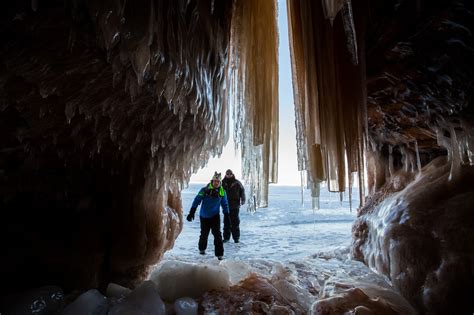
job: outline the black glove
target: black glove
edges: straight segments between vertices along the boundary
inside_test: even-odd
[[[186,219],[190,222],[194,220],[195,216],[196,208],[191,208],[189,214],[188,214]]]
[[[231,222],[229,213],[224,213],[224,225],[229,225],[227,226],[231,227]]]

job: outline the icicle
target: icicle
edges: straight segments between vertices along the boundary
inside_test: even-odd
[[[37,12],[39,3],[39,0],[32,0],[31,3],[31,7],[32,11]]]
[[[350,212],[352,212],[352,197],[353,181],[353,174],[349,174],[349,192],[348,190],[349,198],[349,204]]]
[[[311,184],[311,189],[312,205],[312,209],[315,210],[319,210],[320,208],[320,183],[318,182]]]
[[[298,166],[303,170],[308,170],[308,182],[326,181],[330,191],[344,191],[348,176],[355,171],[359,174],[359,182],[363,182],[366,127],[365,107],[366,101],[363,91],[365,77],[361,67],[355,67],[358,54],[355,35],[355,28],[350,1],[344,0],[337,1],[325,0],[320,1],[296,0],[287,2],[288,6],[290,45],[297,131],[298,157]],[[325,17],[338,23],[344,23],[343,27],[331,27]],[[335,19],[337,12],[345,5],[342,20]],[[349,43],[352,62],[348,58],[344,46]],[[361,204],[364,198],[360,198]]]
[[[415,140],[415,144],[416,158],[418,173],[419,175],[421,172],[421,162],[420,158],[418,145],[417,140]]]
[[[451,146],[452,153],[451,166],[450,173],[448,179],[450,181],[459,177],[461,173],[461,159],[458,140],[457,137],[456,132],[453,126],[450,126]]]
[[[437,138],[437,142],[438,146],[445,148],[447,151],[448,156],[448,160],[452,160],[452,155],[451,144],[448,138],[443,135],[444,131],[440,127],[436,127],[438,128],[435,128]]]
[[[39,118],[43,118],[46,114],[47,110],[42,106],[40,106],[39,114]]]
[[[344,4],[345,0],[322,0],[322,3],[324,11],[325,18],[330,20],[332,24],[337,14],[342,8]]]
[[[234,101],[234,110],[236,142],[242,146],[242,171],[244,180],[249,183],[256,183],[251,186],[251,193],[256,199],[255,203],[261,207],[267,205],[268,193],[268,183],[277,182],[278,141],[278,87],[277,50],[278,36],[276,20],[276,5],[274,1],[238,1],[234,7],[232,19],[230,57],[231,70],[228,86],[232,92],[231,97]],[[203,78],[207,83],[208,77],[205,71]],[[206,83],[205,86],[212,87]]]
[[[393,149],[392,145],[389,145],[389,168],[389,176],[392,177],[394,173],[393,158]]]
[[[409,159],[407,151],[403,145],[400,145],[399,147],[402,155],[402,163],[404,172],[408,172],[409,170]]]
[[[301,192],[301,206],[304,207],[304,195],[305,181],[306,183],[304,176],[305,172],[304,171],[300,171],[301,185],[300,184]]]
[[[76,38],[76,32],[72,27],[69,32],[68,43],[67,47],[71,52],[75,44]]]
[[[470,135],[469,134],[466,138],[466,150],[467,156],[469,163],[469,165],[474,166],[474,152],[473,154],[474,148],[474,137]]]
[[[358,51],[356,34],[352,10],[352,5],[350,0],[344,0],[344,5],[342,9],[342,13],[344,29],[346,34],[346,40],[347,48],[351,55],[352,64],[356,65],[359,63],[358,56]]]
[[[74,117],[76,109],[76,104],[73,102],[67,102],[65,108],[65,114],[67,119],[67,123],[70,124],[73,117]]]
[[[100,154],[101,146],[101,141],[99,137],[97,139],[97,153]]]

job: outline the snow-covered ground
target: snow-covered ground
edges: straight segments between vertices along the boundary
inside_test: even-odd
[[[198,305],[201,312],[205,314],[275,313],[288,314],[334,314],[367,312],[373,314],[416,314],[408,303],[390,284],[385,277],[372,271],[361,262],[352,260],[349,255],[352,224],[356,217],[356,209],[359,203],[357,189],[353,193],[352,212],[346,194],[340,202],[340,195],[321,190],[320,210],[312,211],[309,191],[304,191],[304,203],[301,205],[301,191],[299,187],[283,186],[270,186],[268,208],[260,208],[254,213],[247,212],[245,207],[241,208],[241,243],[228,242],[224,246],[226,259],[219,261],[214,255],[213,235],[209,234],[207,254],[199,255],[197,245],[200,231],[198,215],[193,223],[185,221],[182,233],[177,238],[174,248],[165,254],[164,258],[155,268],[150,277],[166,301],[177,301],[186,296],[193,303],[192,310],[197,313]],[[191,184],[182,194],[184,211],[186,216],[195,196],[204,184]]]
[[[344,195],[344,201],[340,202],[340,193],[330,193],[322,189],[320,203],[320,210],[312,210],[310,192],[304,189],[304,204],[301,203],[301,188],[296,186],[283,186],[271,185],[269,191],[269,208],[260,208],[254,213],[248,212],[245,205],[240,209],[241,233],[240,243],[236,244],[232,240],[224,245],[226,259],[240,260],[259,259],[268,259],[283,262],[293,260],[298,260],[319,252],[333,252],[349,246],[351,241],[351,226],[356,216],[356,209],[358,205],[358,190],[353,191],[353,208],[350,212],[348,196]],[[196,220],[189,222],[185,221],[183,230],[177,239],[173,249],[165,254],[165,259],[172,259],[193,262],[199,262],[211,260],[217,260],[214,256],[214,249],[212,232],[209,236],[207,254],[203,256],[199,255],[197,245],[200,231],[199,216],[196,214]],[[188,213],[194,198],[198,192],[205,184],[190,184],[188,188],[182,191],[182,195],[184,214]]]

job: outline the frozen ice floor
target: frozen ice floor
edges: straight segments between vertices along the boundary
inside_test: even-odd
[[[269,208],[259,208],[255,213],[251,213],[246,210],[246,206],[241,207],[240,212],[241,222],[240,226],[241,234],[240,243],[236,244],[232,240],[224,245],[226,259],[240,260],[263,259],[281,261],[281,262],[298,260],[319,252],[332,252],[349,246],[351,241],[351,228],[356,215],[356,208],[358,204],[358,193],[355,189],[353,196],[353,208],[350,212],[347,194],[341,204],[339,193],[322,192],[320,203],[321,209],[312,211],[309,190],[304,190],[304,205],[301,204],[301,188],[294,186],[283,186],[271,185],[269,192]],[[173,259],[192,262],[204,262],[210,260],[216,260],[214,253],[213,237],[211,232],[208,241],[208,247],[205,256],[199,255],[197,246],[200,230],[198,208],[196,219],[192,222],[185,221],[183,230],[175,242],[174,248],[165,254],[165,259]],[[182,193],[184,214],[186,217],[196,193],[206,184],[191,184]]]

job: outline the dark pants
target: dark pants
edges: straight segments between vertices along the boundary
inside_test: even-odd
[[[213,217],[207,218],[200,217],[200,222],[201,230],[199,240],[199,244],[198,246],[200,251],[204,251],[207,247],[208,237],[211,230],[214,237],[214,247],[216,256],[223,256],[224,252],[223,242],[222,237],[220,230],[220,215],[218,214]]]
[[[234,241],[238,241],[240,237],[240,231],[239,224],[240,226],[239,212],[239,208],[233,208],[235,209],[230,209],[230,222],[224,220],[224,225],[223,234],[224,240],[229,240],[231,235],[231,233],[234,240]]]

